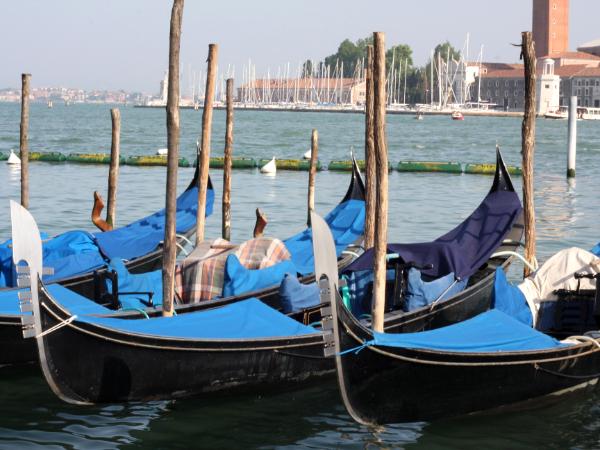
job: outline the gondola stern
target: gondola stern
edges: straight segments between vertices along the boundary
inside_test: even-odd
[[[490,192],[507,191],[511,192],[515,192],[515,191],[510,174],[502,156],[499,146],[497,144],[496,149],[496,166],[493,183]]]
[[[352,167],[351,182],[345,195],[341,203],[350,200],[360,200],[365,201],[366,195],[366,190],[360,169],[357,162],[353,154],[352,157]]]
[[[196,161],[194,165],[195,169],[193,178],[189,185],[187,186],[186,191],[190,190],[196,187],[197,187],[198,183],[199,175],[199,168],[198,159],[196,159]],[[207,184],[207,189],[210,190],[214,190],[213,184],[209,173]]]

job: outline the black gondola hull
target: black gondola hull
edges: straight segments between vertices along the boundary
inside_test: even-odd
[[[504,355],[494,354],[463,354],[382,347],[367,347],[358,352],[351,352],[339,357],[338,373],[349,410],[354,417],[362,423],[381,424],[430,420],[477,412],[570,392],[589,386],[595,386],[600,373],[600,354],[593,344],[583,344],[567,349]],[[372,336],[350,316],[339,302],[337,310],[341,352],[358,347],[361,342],[370,340]]]
[[[20,321],[19,317],[0,315],[0,336],[4,336],[3,341],[5,345],[0,348],[0,365],[17,364],[35,362],[37,358],[37,348],[29,342],[24,342],[20,329]],[[177,314],[184,314],[223,306],[253,297],[259,299],[269,306],[279,309],[281,305],[279,294],[279,286],[272,287],[245,293],[241,295],[223,298],[207,302],[175,305]],[[88,273],[54,281],[87,298],[95,300],[97,279],[101,279],[107,269],[103,268],[93,273]],[[162,269],[162,247],[148,254],[125,263],[128,271],[132,273],[142,273]],[[365,188],[358,166],[354,163],[349,186],[343,198],[340,203],[350,200],[364,200]],[[121,317],[131,319],[140,319],[140,314],[132,311],[124,312],[115,311],[112,317]],[[351,254],[346,254],[341,256],[338,263],[341,270],[348,265],[355,257]],[[150,316],[161,315],[162,311],[159,307],[146,310]],[[308,275],[298,279],[303,283],[309,283],[314,281],[314,275]],[[185,237],[190,238],[195,233],[195,228],[189,230]],[[196,171],[194,179],[188,188],[193,187],[198,175]],[[178,243],[184,245],[184,239],[179,238]]]
[[[251,389],[255,392],[265,392],[319,378],[331,374],[332,365],[329,359],[309,357],[321,352],[322,336],[317,333],[313,335],[255,340],[205,341],[159,338],[129,334],[96,326],[92,324],[75,322],[73,326],[65,326],[40,339],[44,348],[40,355],[51,388],[63,399],[75,403],[95,403],[183,397],[225,390],[242,390]],[[42,328],[46,330],[69,317],[41,288],[40,299],[45,306],[41,308]]]

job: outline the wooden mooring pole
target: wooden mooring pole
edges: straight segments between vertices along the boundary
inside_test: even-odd
[[[167,105],[167,145],[168,149],[167,164],[167,175],[165,229],[163,256],[162,278],[163,284],[163,316],[172,316],[174,299],[174,276],[176,260],[176,200],[178,159],[179,151],[179,135],[180,131],[179,118],[179,61],[181,28],[184,0],[174,0],[171,14],[169,48],[169,63]]]
[[[231,240],[231,180],[232,162],[233,140],[233,79],[229,78],[226,82],[226,128],[224,154],[223,181],[222,214],[222,237],[227,240]]]
[[[106,221],[112,229],[115,224],[117,188],[118,184],[119,163],[120,153],[120,112],[118,108],[114,108],[110,110],[111,115],[112,129],[111,152],[109,172],[108,183],[108,197]]]
[[[524,116],[522,126],[522,159],[523,181],[523,196],[525,231],[524,229],[525,239],[524,257],[531,262],[535,261],[536,249],[535,211],[534,206],[534,160],[535,138],[536,98],[536,61],[534,45],[531,32],[522,32],[522,57],[524,61],[525,81],[525,95]],[[530,273],[529,267],[524,266],[524,276],[527,277]]]
[[[23,73],[22,78],[21,107],[20,136],[20,141],[21,179],[21,205],[25,208],[29,208],[29,178],[28,174],[29,160],[28,137],[29,115],[29,106],[30,82],[31,74]]]
[[[207,186],[210,156],[212,118],[217,67],[218,47],[216,44],[209,44],[209,52],[207,61],[208,65],[202,122],[201,144],[197,160],[199,165],[198,190],[198,199],[196,231],[196,247],[204,240]]]
[[[318,153],[318,131],[315,129],[313,129],[311,135],[311,153],[309,174],[308,193],[308,216],[307,223],[310,227],[311,222],[310,217],[312,211],[314,211],[315,207],[314,194],[315,196],[315,181],[317,169]]]
[[[376,202],[377,206],[376,210],[374,252],[374,272],[373,295],[372,327],[374,331],[383,332],[385,305],[386,277],[387,224],[388,214],[388,164],[385,120],[386,116],[386,86],[385,49],[384,32],[375,32],[374,38],[373,78],[374,94],[374,147],[376,156],[377,190]]]
[[[365,230],[365,249],[372,248],[374,244],[375,224],[376,182],[376,159],[374,147],[374,123],[373,119],[374,113],[373,61],[373,45],[368,45],[367,50],[366,77],[365,125],[365,165],[366,187],[366,207]]]

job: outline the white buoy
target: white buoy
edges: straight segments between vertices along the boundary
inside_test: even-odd
[[[311,149],[310,149],[303,154],[303,159],[308,160],[312,159],[311,158]]]
[[[13,149],[11,149],[10,154],[6,162],[8,163],[6,164],[16,165],[20,165],[21,163],[21,161],[19,157],[14,153]]]
[[[166,148],[162,148],[157,150],[156,154],[160,156],[167,156],[168,154],[168,149]]]
[[[276,165],[275,158],[274,156],[271,160],[262,167],[261,166],[260,172],[266,174],[275,174],[277,170]]]

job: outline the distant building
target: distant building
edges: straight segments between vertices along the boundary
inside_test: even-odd
[[[588,67],[584,65],[574,65],[572,66],[566,66],[555,69],[561,78],[560,87],[560,96],[559,105],[568,107],[570,96],[577,96],[577,105],[587,107],[600,107],[600,67]]]
[[[600,39],[598,39],[586,43],[581,45],[576,49],[580,52],[584,52],[590,54],[597,55],[595,56],[600,56]]]
[[[295,103],[318,104],[348,104],[359,105],[365,103],[366,87],[365,82],[350,78],[300,78],[296,79],[286,79],[282,80],[258,79],[238,87],[237,101],[243,103]]]
[[[562,53],[567,51],[569,47],[569,0],[533,0],[532,29],[532,36],[535,43],[536,58],[548,56],[552,57],[557,54]]]
[[[477,102],[477,91],[480,96],[479,100],[496,106],[505,110],[523,110],[524,104],[524,71],[522,65],[510,65],[506,64],[501,68],[483,66],[479,77],[475,82],[475,92],[471,92],[471,101]]]

